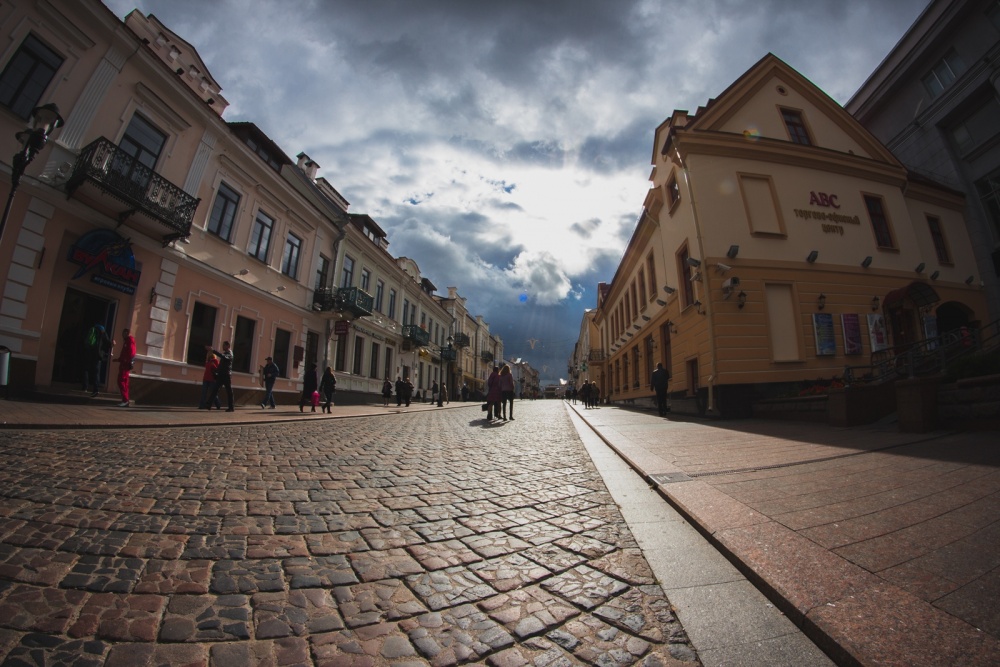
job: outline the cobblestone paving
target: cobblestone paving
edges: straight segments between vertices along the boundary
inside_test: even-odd
[[[207,428],[0,432],[0,661],[4,665],[307,665],[356,667],[478,664],[493,667],[555,667],[577,665],[661,667],[700,664],[685,634],[559,402],[519,403],[519,421],[487,425],[475,407],[341,420]]]

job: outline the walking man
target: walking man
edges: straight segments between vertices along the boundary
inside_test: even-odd
[[[668,411],[667,402],[667,392],[669,377],[662,363],[658,363],[655,369],[651,375],[651,388],[655,391],[656,397],[657,408],[659,416],[665,417]]]
[[[206,345],[206,350],[215,353],[220,359],[216,382],[209,402],[209,406],[216,401],[221,387],[225,387],[227,394],[228,405],[227,412],[234,412],[234,399],[232,385],[232,378],[233,356],[229,341],[224,341],[222,347],[222,351],[214,350],[211,345]]]
[[[134,359],[136,355],[136,347],[134,338],[130,334],[130,330],[126,327],[122,332],[123,344],[118,359],[119,369],[117,382],[122,400],[118,407],[128,407],[130,404],[129,387],[130,383],[130,373],[133,367]]]
[[[279,373],[279,368],[274,362],[271,356],[265,358],[265,364],[262,369],[262,375],[265,391],[265,395],[261,405],[262,410],[268,408],[275,409],[275,403],[273,395],[273,389]]]

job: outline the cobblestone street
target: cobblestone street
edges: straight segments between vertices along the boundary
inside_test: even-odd
[[[0,431],[0,650],[4,665],[446,665],[476,663],[498,667],[578,665],[697,665],[699,660],[560,402],[518,402],[516,421],[486,425],[477,405],[464,408],[324,421],[174,429]]]

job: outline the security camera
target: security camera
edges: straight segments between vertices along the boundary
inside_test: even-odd
[[[731,270],[732,267],[726,264],[720,262],[716,264],[716,267],[717,271],[721,272],[725,272]]]
[[[732,295],[733,291],[739,287],[740,281],[738,277],[734,276],[725,280],[722,285],[723,298],[728,299]]]

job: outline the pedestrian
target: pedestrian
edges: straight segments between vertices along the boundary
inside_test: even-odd
[[[439,389],[437,381],[433,381],[431,389],[431,402],[436,403],[438,399],[438,393]]]
[[[651,373],[651,387],[655,393],[657,409],[659,416],[665,417],[668,411],[667,402],[667,392],[669,380],[669,375],[662,363],[657,363],[656,369]]]
[[[117,382],[122,401],[118,407],[128,407],[130,403],[129,387],[130,383],[130,375],[136,354],[136,346],[134,338],[130,334],[130,330],[126,327],[122,332],[123,342],[122,347],[117,360],[119,367]]]
[[[214,353],[210,352],[206,355],[205,369],[203,375],[203,389],[201,399],[199,405],[199,409],[211,409],[211,404],[209,399],[213,392],[216,380],[216,374],[220,363],[218,358]],[[214,403],[217,409],[221,409],[221,403],[216,393]]]
[[[265,395],[261,405],[262,410],[267,408],[276,409],[273,393],[274,386],[280,372],[279,367],[274,362],[272,357],[269,356],[265,358],[265,364],[261,369],[263,385],[265,389]]]
[[[591,390],[590,394],[591,406],[596,409],[599,403],[600,399],[600,388],[595,381],[591,383]]]
[[[395,387],[397,400],[397,407],[400,407],[402,405],[403,395],[403,382],[401,376],[397,376],[397,379],[395,383]]]
[[[234,400],[232,384],[233,353],[229,341],[224,341],[222,345],[222,351],[216,350],[210,345],[206,345],[206,350],[215,354],[219,357],[219,367],[216,373],[216,380],[209,403],[210,404],[215,403],[221,388],[225,388],[227,393],[227,401],[228,403],[227,412],[234,412]]]
[[[590,388],[589,381],[585,380],[577,392],[577,396],[584,405],[585,409],[588,407],[589,396],[590,392]],[[573,403],[576,403],[575,399]]]
[[[98,387],[100,383],[102,366],[109,358],[110,352],[114,345],[114,341],[108,336],[104,326],[100,324],[94,324],[88,331],[85,337],[83,359],[84,363],[83,386],[84,391],[91,390],[91,398],[99,395]]]
[[[318,382],[315,364],[309,364],[304,374],[302,391],[299,404],[300,412],[303,412],[305,404],[310,404],[312,408],[311,412],[315,412],[315,405],[313,405],[313,393],[318,391]]]
[[[387,407],[393,390],[393,386],[388,377],[386,377],[382,387],[383,405]]]
[[[331,407],[333,404],[333,399],[336,388],[336,379],[331,367],[327,366],[325,370],[320,382],[319,388],[324,401],[323,408],[323,412],[328,413],[332,413]]]
[[[439,402],[439,406],[442,402],[450,404],[450,398],[448,395],[447,385],[442,382],[440,389]]]
[[[491,422],[500,418],[501,388],[500,389],[499,367],[494,365],[492,372],[487,380],[487,392],[485,400],[487,407],[487,421]]]
[[[403,396],[403,401],[406,407],[410,406],[414,388],[408,377],[404,377],[402,382]]]
[[[502,420],[507,421],[509,413],[510,420],[514,420],[513,411],[513,407],[515,392],[515,385],[513,376],[509,365],[505,364],[501,367],[500,373],[501,405]]]
[[[462,402],[467,402],[469,398],[469,389],[467,383],[463,383],[460,393]]]

